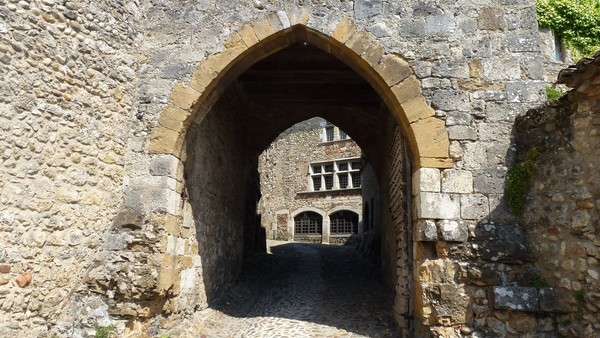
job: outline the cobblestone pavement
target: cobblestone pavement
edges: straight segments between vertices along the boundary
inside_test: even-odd
[[[240,281],[228,290],[218,303],[205,310],[197,312],[186,330],[181,336],[188,337],[326,337],[398,337],[392,315],[392,295],[384,289],[379,269],[364,258],[352,247],[335,246],[269,241],[271,254],[256,255],[246,261]]]

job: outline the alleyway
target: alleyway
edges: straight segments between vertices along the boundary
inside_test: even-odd
[[[258,255],[247,260],[240,281],[232,288],[227,290],[227,295],[209,309],[196,313],[193,323],[182,336],[197,337],[310,337],[397,337],[391,310],[393,297],[384,290],[379,270],[352,247],[344,247],[269,241],[271,254]]]

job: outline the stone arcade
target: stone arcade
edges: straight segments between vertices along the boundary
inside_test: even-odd
[[[545,102],[544,70],[533,0],[341,1],[114,1],[0,0],[0,227],[0,336],[75,336],[112,323],[135,337],[151,322],[166,326],[207,306],[239,272],[243,256],[261,248],[260,223],[256,222],[257,157],[277,135],[295,123],[316,116],[306,105],[346,105],[325,117],[348,132],[367,154],[380,184],[372,194],[381,202],[381,263],[387,281],[393,287],[396,321],[407,337],[554,337],[593,337],[598,331],[598,186],[595,151],[598,134],[598,60],[583,62],[567,83],[579,91],[570,95],[559,127],[546,120],[547,133],[567,129],[565,146],[578,169],[560,161],[544,162],[544,176],[531,195],[530,215],[522,220],[508,213],[503,199],[505,172],[516,156],[512,138],[515,116]],[[261,78],[252,85],[247,70],[260,61],[303,45],[330,57],[353,81],[336,78],[322,99],[337,98],[337,102],[316,102],[317,93],[299,88],[294,105]],[[554,176],[576,175],[573,186],[585,188],[582,195],[565,196]],[[318,64],[298,54],[309,70],[318,71]],[[558,269],[569,271],[559,278],[553,273]]]

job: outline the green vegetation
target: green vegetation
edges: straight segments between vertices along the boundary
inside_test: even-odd
[[[577,301],[580,305],[583,305],[585,300],[585,291],[583,290],[578,290],[574,292],[574,296]]]
[[[559,99],[559,98],[563,96],[564,93],[559,89],[554,86],[547,85],[546,88],[547,99],[549,103],[552,103]]]
[[[600,0],[536,0],[537,13],[539,26],[550,29],[562,39],[565,44],[571,51],[575,59],[590,55],[600,48]]]
[[[530,281],[531,286],[537,289],[540,289],[549,287],[549,285],[547,281],[539,274],[536,274],[532,276]]]
[[[507,199],[508,206],[515,215],[522,215],[525,207],[526,195],[529,188],[529,183],[530,179],[535,173],[535,164],[540,152],[535,148],[531,148],[526,154],[524,160],[519,163],[515,163],[511,169],[507,173],[505,194]]]
[[[110,326],[98,327],[97,326],[96,331],[95,338],[107,338],[111,335],[109,334],[114,331],[116,327],[113,325],[108,325]]]

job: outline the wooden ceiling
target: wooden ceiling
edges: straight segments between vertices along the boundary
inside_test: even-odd
[[[303,43],[282,50],[258,62],[240,76],[239,82],[248,100],[263,103],[316,104],[348,106],[380,105],[381,99],[369,84],[349,67],[331,55],[307,44]]]

